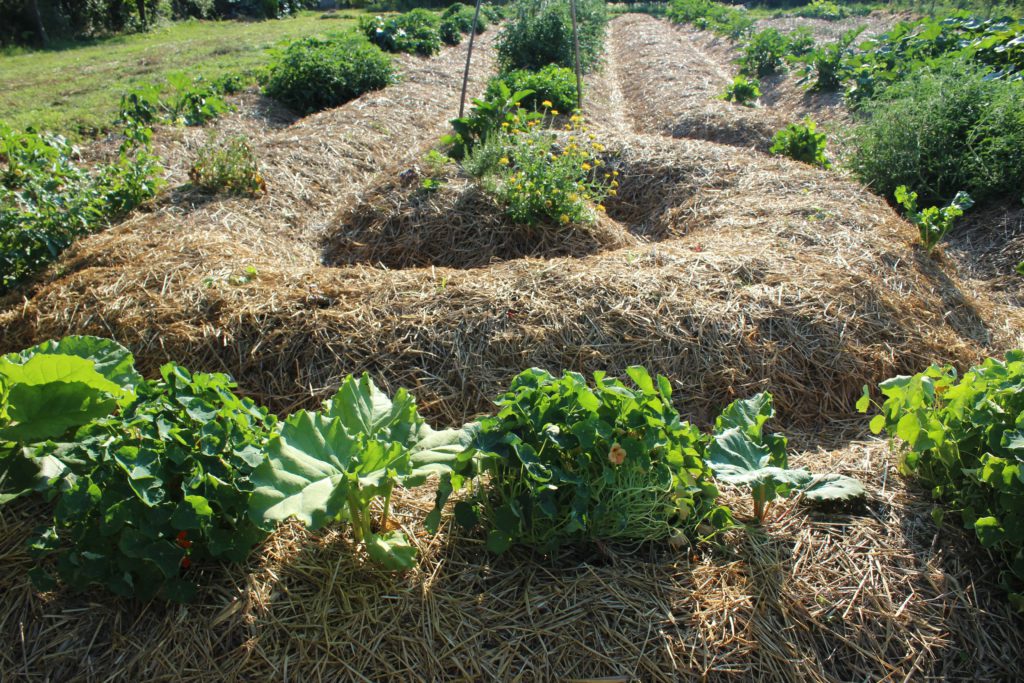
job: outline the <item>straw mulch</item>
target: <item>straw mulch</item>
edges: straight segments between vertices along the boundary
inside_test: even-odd
[[[259,199],[210,199],[180,186],[150,212],[83,241],[33,286],[0,304],[0,352],[70,333],[109,335],[130,346],[147,375],[165,360],[236,376],[244,390],[282,414],[330,395],[344,374],[366,370],[388,389],[408,387],[435,424],[457,424],[484,409],[514,374],[529,366],[617,372],[637,362],[671,378],[684,413],[704,422],[732,398],[772,390],[786,431],[802,424],[794,459],[816,471],[858,475],[870,488],[865,507],[827,514],[783,504],[761,532],[731,532],[721,543],[678,555],[666,548],[591,548],[555,558],[486,555],[479,539],[447,528],[434,539],[416,525],[432,502],[431,489],[399,496],[399,517],[420,546],[423,561],[410,573],[388,577],[361,563],[343,530],[311,534],[289,525],[271,537],[244,569],[198,568],[209,587],[194,606],[135,605],[100,593],[35,595],[27,584],[24,542],[44,512],[29,502],[0,508],[0,587],[7,597],[0,613],[0,673],[5,680],[568,680],[611,675],[617,680],[1011,680],[1019,677],[1024,636],[994,585],[993,564],[955,528],[936,533],[923,493],[906,488],[883,444],[857,441],[859,427],[835,433],[836,420],[849,415],[860,386],[937,361],[964,364],[1021,342],[1021,313],[960,278],[947,256],[925,257],[912,231],[884,202],[842,176],[734,146],[654,135],[629,78],[650,79],[611,51],[605,71],[592,79],[588,109],[622,184],[594,232],[616,238],[548,243],[533,252],[518,238],[472,233],[511,230],[496,207],[459,177],[428,197],[416,193],[418,165],[456,107],[463,47],[429,60],[403,59],[403,82],[287,127],[263,125],[241,113],[225,125],[252,130],[270,189]],[[676,34],[667,24],[627,16],[613,22],[613,43],[657,32]],[[172,177],[178,179],[201,132],[170,139]],[[472,91],[479,92],[494,61],[487,33]],[[729,491],[725,501],[745,515],[747,500]]]
[[[8,680],[229,681],[274,680],[420,681],[563,681],[603,677],[619,681],[790,681],[1019,680],[1024,633],[994,586],[992,566],[956,528],[937,532],[928,514],[930,504],[893,472],[893,458],[879,442],[855,442],[839,449],[811,449],[798,459],[820,471],[837,470],[860,476],[871,490],[866,505],[848,512],[813,512],[791,502],[779,504],[764,528],[730,532],[721,543],[683,552],[653,546],[632,553],[614,547],[582,549],[552,559],[518,551],[496,558],[483,551],[481,539],[446,528],[435,538],[415,526],[431,503],[431,494],[399,496],[399,519],[414,536],[423,558],[415,570],[394,577],[361,563],[346,533],[333,529],[315,535],[289,525],[272,536],[244,569],[202,568],[208,587],[192,606],[139,605],[97,593],[33,595],[23,572],[31,565],[21,544],[39,517],[31,506],[0,508],[0,587],[5,591],[0,630],[9,646],[0,649],[0,669]],[[725,499],[741,513],[750,513],[745,500],[731,493]]]
[[[430,174],[415,164],[366,191],[362,201],[336,218],[325,237],[324,260],[330,265],[365,264],[396,268],[439,266],[455,268],[479,268],[499,261],[527,257],[580,256],[642,243],[625,228],[600,213],[592,224],[562,225],[552,221],[533,226],[517,225],[509,219],[493,197],[451,164],[430,179],[443,184],[439,189],[423,190],[422,183]]]

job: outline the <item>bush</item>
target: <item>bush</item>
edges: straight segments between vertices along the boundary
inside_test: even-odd
[[[520,69],[538,70],[550,64],[571,68],[575,65],[572,24],[567,3],[538,0],[519,0],[515,7],[515,13],[509,24],[502,29],[498,39],[498,61],[502,72]],[[581,68],[585,71],[590,71],[598,65],[603,51],[607,19],[605,3],[599,0],[582,0],[578,3],[577,14]]]
[[[475,13],[475,6],[468,5],[458,2],[449,6],[441,15],[441,20],[443,24],[446,20],[456,25],[460,32],[468,34],[473,30],[473,21]],[[477,18],[476,29],[476,33],[483,33],[486,29],[489,20],[483,5],[480,14]]]
[[[901,444],[900,470],[906,475],[916,475],[943,507],[932,514],[939,524],[951,515],[976,535],[982,546],[998,557],[1002,567],[1001,580],[1017,610],[1024,612],[1024,477],[1021,470],[1024,454],[1024,352],[1017,350],[1006,353],[1005,360],[989,359],[968,371],[958,382],[955,368],[933,366],[918,375],[895,377],[879,385],[885,399],[871,423],[871,430],[877,434],[884,430]],[[867,386],[857,409],[867,413],[871,404]]]
[[[761,95],[758,79],[749,79],[742,75],[737,75],[721,96],[722,99],[747,106],[754,106]]]
[[[786,35],[788,54],[794,57],[800,57],[806,55],[814,49],[815,45],[815,40],[813,32],[808,26],[800,26],[795,29]]]
[[[196,159],[189,170],[189,178],[194,186],[209,193],[246,194],[255,195],[266,191],[265,181],[259,171],[258,164],[255,154],[243,136],[236,136],[225,142],[212,138],[198,150]]]
[[[378,48],[363,41],[347,37],[338,37],[327,40],[308,38],[292,43],[271,68],[266,87],[266,93],[302,115],[328,108],[338,106],[366,92],[383,88],[393,80],[392,60]]]
[[[526,370],[514,379],[507,393],[497,399],[498,414],[482,420],[476,445],[483,453],[482,469],[490,474],[490,483],[473,498],[456,504],[455,517],[469,527],[481,518],[488,530],[487,547],[493,552],[502,552],[517,543],[549,553],[567,544],[616,540],[634,543],[675,538],[696,540],[696,527],[707,520],[720,527],[730,520],[728,511],[716,505],[718,492],[703,458],[704,438],[699,429],[681,420],[671,403],[669,382],[660,376],[656,381],[641,367],[631,367],[628,372],[636,384],[635,388],[596,372],[593,387],[580,374],[567,372],[559,378],[539,369]]]
[[[981,69],[959,62],[938,71],[923,73],[892,85],[864,107],[871,119],[854,130],[854,147],[849,164],[862,181],[881,194],[890,196],[900,184],[914,187],[925,203],[937,204],[947,202],[963,189],[978,201],[1021,196],[1024,179],[1024,109],[1019,105],[1024,99],[1024,82],[986,79]]]
[[[152,83],[139,86],[121,96],[119,119],[120,123],[134,123],[148,126],[158,123],[165,123],[195,126],[202,125],[231,110],[231,106],[220,95],[234,84],[233,80],[216,83],[205,81],[201,76],[193,77],[181,72],[168,74],[166,87]]]
[[[816,123],[807,117],[802,123],[791,123],[784,129],[776,133],[770,150],[772,154],[781,155],[809,164],[828,169],[831,165],[825,156],[826,138],[824,134],[816,132]]]
[[[521,106],[529,110],[539,110],[542,102],[547,101],[551,102],[551,108],[564,113],[571,113],[577,108],[578,102],[576,76],[573,69],[549,65],[539,71],[519,70],[509,72],[490,80],[485,95],[485,99],[494,99],[498,97],[500,89],[498,83],[503,82],[512,93],[528,90],[534,91],[520,100]]]
[[[440,23],[438,15],[425,9],[419,8],[394,17],[385,18],[378,15],[371,18],[360,18],[359,28],[373,44],[388,52],[401,52],[429,56],[436,54],[441,49]]]
[[[784,36],[772,27],[759,32],[750,37],[739,60],[741,67],[741,73],[748,76],[763,77],[778,71],[782,65],[788,48],[788,42]]]
[[[63,137],[36,133],[17,133],[0,122],[0,210],[0,294],[54,260],[78,237],[100,229],[156,194],[162,183],[162,168],[151,150],[149,129],[136,125],[129,126],[117,160],[89,171],[76,164],[77,152]]]

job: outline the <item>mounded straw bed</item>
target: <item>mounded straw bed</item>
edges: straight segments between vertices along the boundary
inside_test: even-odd
[[[71,333],[107,334],[130,346],[147,374],[169,359],[198,370],[231,372],[245,391],[282,413],[319,402],[346,373],[367,370],[386,387],[408,386],[436,423],[457,424],[483,410],[515,373],[530,365],[616,372],[636,362],[671,377],[683,412],[703,422],[734,397],[772,390],[786,431],[802,424],[794,459],[818,472],[853,474],[866,482],[870,493],[864,507],[827,514],[783,503],[762,531],[737,531],[696,550],[591,548],[556,558],[486,555],[479,539],[447,529],[431,538],[417,525],[432,501],[432,491],[401,495],[399,516],[424,558],[413,572],[389,577],[363,564],[343,530],[312,534],[288,525],[269,539],[245,569],[199,568],[210,587],[192,606],[136,605],[100,593],[35,595],[27,585],[24,541],[45,512],[31,502],[0,508],[0,632],[11,646],[0,651],[3,678],[66,680],[563,680],[602,676],[648,680],[1007,680],[1020,676],[1021,626],[997,593],[991,567],[971,540],[953,528],[937,532],[929,517],[930,502],[896,475],[884,443],[856,441],[863,419],[841,425],[862,385],[943,360],[964,365],[991,351],[1020,344],[1020,311],[971,288],[947,257],[924,257],[907,225],[882,201],[844,177],[727,144],[663,137],[628,82],[653,83],[662,63],[624,65],[616,46],[641,31],[665,42],[679,30],[651,19],[614,21],[609,63],[591,82],[591,117],[616,159],[621,191],[592,233],[615,239],[530,243],[494,239],[494,230],[513,227],[461,177],[421,203],[407,179],[456,107],[463,47],[429,60],[403,58],[404,82],[288,126],[239,115],[222,125],[251,134],[271,189],[263,199],[209,199],[180,188],[154,210],[81,242],[32,288],[6,298],[0,317],[0,351]],[[177,181],[202,132],[163,132]],[[472,87],[479,92],[493,63],[488,32]],[[728,491],[725,501],[745,515],[746,499]]]

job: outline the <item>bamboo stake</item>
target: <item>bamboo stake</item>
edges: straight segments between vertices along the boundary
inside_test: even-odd
[[[463,118],[467,89],[470,66],[475,36],[477,32],[481,2],[481,0],[476,0],[474,17],[469,42],[461,92],[459,112],[459,118]]]
[[[570,4],[573,32],[574,53],[575,69],[577,86],[578,104],[577,106],[581,111],[583,107],[582,84],[579,44],[578,37],[578,28],[576,6],[576,0],[570,0]]]

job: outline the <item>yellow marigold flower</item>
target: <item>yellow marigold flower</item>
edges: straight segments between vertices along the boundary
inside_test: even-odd
[[[583,163],[581,167],[584,171],[588,171],[592,168],[590,164],[587,163]]]
[[[617,195],[617,191],[614,189],[611,189],[607,191],[610,196],[615,196]]]
[[[504,165],[508,165],[510,162],[508,158],[507,157],[503,157],[499,159],[499,164]]]
[[[599,205],[596,205],[596,209],[601,212],[605,212],[606,210],[605,206],[601,204],[597,204]]]
[[[600,152],[605,150],[605,148],[602,144],[594,142],[592,146],[594,150]]]
[[[619,186],[619,182],[616,180],[612,180],[610,184],[612,188],[616,188]],[[605,174],[605,177],[608,177],[608,174]]]
[[[552,109],[550,112],[550,114],[554,116],[558,116],[559,114],[558,110]]]
[[[510,122],[502,122],[501,126],[504,128],[508,128],[510,124],[508,123]]]
[[[553,204],[551,200],[546,200],[545,203],[545,207],[550,208],[551,208]]]
[[[570,220],[569,216],[566,214],[562,214],[559,219],[562,224],[567,224],[571,221]]]
[[[579,195],[575,193],[571,193],[568,197],[570,201],[576,202],[579,198]]]
[[[553,106],[551,101],[547,100],[546,100],[542,102],[542,106],[546,108],[550,108]]]
[[[617,170],[612,172],[613,176],[616,176],[616,178],[619,174],[619,172]]]

